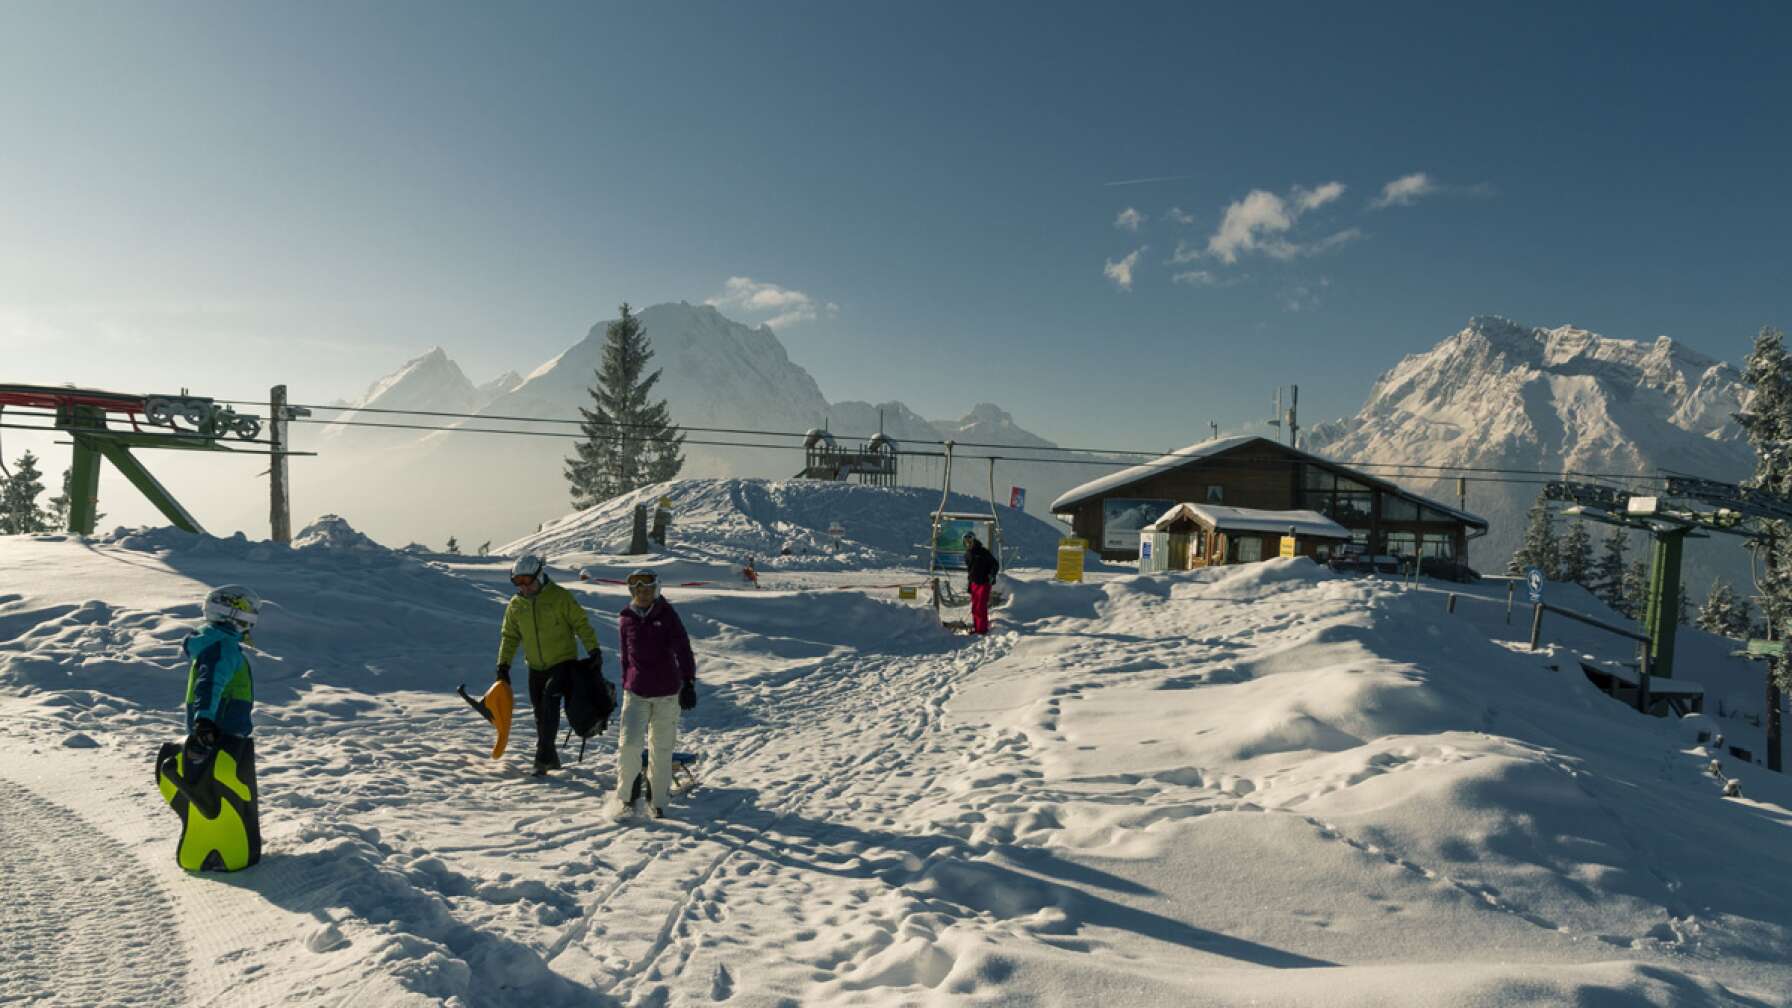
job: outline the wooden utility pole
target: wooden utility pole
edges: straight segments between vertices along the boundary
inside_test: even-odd
[[[292,418],[310,415],[310,410],[289,408],[287,404],[287,389],[285,385],[275,385],[270,390],[270,520],[272,541],[289,544],[292,538],[288,473],[288,421]]]

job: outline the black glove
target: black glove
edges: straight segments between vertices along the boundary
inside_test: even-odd
[[[683,684],[678,695],[680,709],[688,711],[696,707],[697,699],[694,680],[686,680]]]
[[[601,674],[602,664],[602,657],[601,652],[593,652],[581,660],[581,671],[590,676],[596,676]]]
[[[497,665],[495,673],[495,681],[510,685],[510,665],[507,663]]]
[[[192,731],[185,741],[184,750],[185,762],[187,770],[186,776],[191,779],[197,776],[197,769],[207,764],[218,747],[219,739],[219,732],[214,722],[208,719],[202,718],[196,720]]]

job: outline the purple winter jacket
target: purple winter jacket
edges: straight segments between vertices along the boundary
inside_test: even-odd
[[[620,658],[623,689],[644,697],[662,697],[678,693],[684,682],[695,680],[695,663],[688,636],[675,610],[662,598],[657,598],[644,616],[630,606],[624,606],[619,615]]]

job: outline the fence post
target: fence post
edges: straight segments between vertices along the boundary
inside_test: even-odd
[[[1650,644],[1645,641],[1640,644],[1638,668],[1639,674],[1637,701],[1639,713],[1649,713],[1650,697],[1651,662],[1650,657]]]
[[[1544,608],[1543,603],[1535,603],[1529,644],[1532,651],[1537,650],[1539,646],[1542,620]]]
[[[1446,609],[1447,613],[1454,613],[1456,605],[1457,597],[1456,593],[1451,592],[1447,596],[1447,604]]]
[[[1514,596],[1515,584],[1512,580],[1508,579],[1507,584],[1506,617],[1506,624],[1510,625],[1512,621],[1513,601]]]

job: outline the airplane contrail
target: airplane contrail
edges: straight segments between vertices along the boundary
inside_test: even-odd
[[[1141,184],[1189,179],[1195,177],[1194,175],[1187,174],[1183,175],[1150,177],[1115,181],[1103,183],[1103,187],[1110,187]]]

